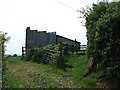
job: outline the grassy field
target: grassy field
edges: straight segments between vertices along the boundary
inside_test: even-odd
[[[5,74],[3,78],[5,80],[4,87],[7,88],[92,88],[96,87],[96,77],[98,73],[93,73],[90,75],[84,78],[83,77],[85,70],[85,69],[87,62],[86,55],[82,55],[78,56],[73,54],[74,55],[69,55],[64,59],[68,60],[67,64],[73,67],[71,68],[66,68],[66,71],[59,69],[54,66],[45,64],[39,64],[32,62],[24,61],[20,60],[20,57],[11,57],[7,58],[6,63],[6,68],[4,74]]]

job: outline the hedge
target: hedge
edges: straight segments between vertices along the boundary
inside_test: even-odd
[[[94,60],[94,64],[95,68],[99,68],[105,72],[106,74],[114,76],[120,78],[120,1],[118,2],[98,2],[97,4],[93,4],[91,8],[87,8],[87,10],[82,12],[84,15],[86,21],[85,25],[87,30],[87,57],[93,56]]]

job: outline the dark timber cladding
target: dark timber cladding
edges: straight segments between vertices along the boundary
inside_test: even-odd
[[[75,41],[77,40],[72,40],[65,37],[59,36],[61,35],[56,35],[56,43],[65,42],[67,42],[68,45],[72,47],[71,50],[74,46],[76,50],[80,50],[80,42]]]
[[[76,41],[66,38],[67,37],[63,37],[55,34],[57,33],[55,32],[48,32],[44,31],[30,30],[30,27],[27,27],[26,30],[26,48],[33,48],[43,46],[45,46],[50,44],[54,44],[52,45],[57,44],[61,42],[66,42],[69,46],[77,48],[75,49],[78,50],[80,49],[80,42],[78,42],[75,40]]]
[[[33,48],[43,46],[45,46],[49,44],[56,44],[56,32],[52,32],[48,33],[45,31],[44,31],[30,30],[30,27],[27,27],[26,32],[26,48]]]

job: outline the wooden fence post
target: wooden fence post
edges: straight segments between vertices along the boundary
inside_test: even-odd
[[[66,43],[65,45],[64,54],[67,55],[68,53],[68,44]]]
[[[59,67],[63,67],[61,66],[63,62],[62,57],[62,42],[60,42],[59,51],[60,49],[60,54],[59,58],[57,62],[57,66]]]
[[[25,57],[26,49],[26,47],[22,47],[22,56],[21,60]]]
[[[2,49],[2,44],[0,44],[0,89],[2,89],[2,53],[3,47]]]

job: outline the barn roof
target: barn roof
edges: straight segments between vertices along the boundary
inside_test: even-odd
[[[73,42],[77,42],[77,43],[81,44],[81,43],[75,40],[70,39],[59,35],[55,35],[58,37],[60,37]]]

